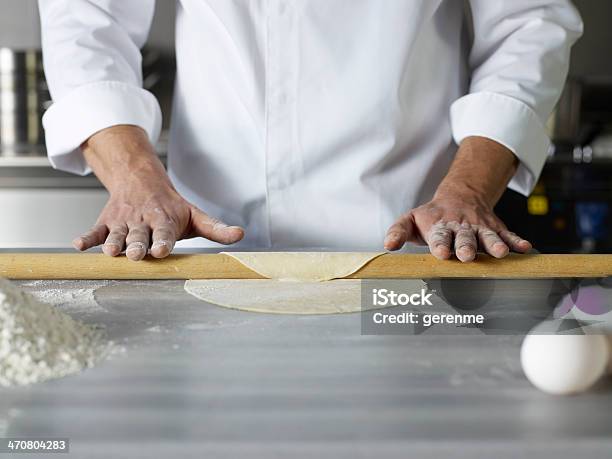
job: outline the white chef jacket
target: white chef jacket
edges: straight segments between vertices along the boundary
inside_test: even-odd
[[[569,0],[470,0],[474,41],[466,48],[464,2],[455,0],[181,0],[177,3],[176,38],[177,74],[168,157],[169,175],[180,193],[209,214],[247,230],[241,246],[274,248],[317,247],[352,249],[380,249],[386,230],[402,212],[428,201],[448,169],[459,142],[469,135],[485,136],[510,148],[521,161],[509,187],[528,195],[544,164],[549,144],[544,124],[560,93],[567,73],[570,47],[582,32],[582,21]],[[158,138],[163,115],[154,96],[142,88],[140,47],[145,43],[154,11],[154,0],[39,0],[45,69],[54,103],[43,116],[49,159],[54,167],[81,174],[90,172],[78,147],[93,133],[112,125],[129,124],[142,127],[154,143]]]

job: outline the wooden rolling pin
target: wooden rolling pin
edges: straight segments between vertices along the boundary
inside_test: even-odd
[[[208,254],[172,255],[164,259],[147,258],[139,262],[133,262],[122,256],[113,258],[100,254],[5,253],[0,255],[0,276],[12,279],[256,279],[262,277],[231,257],[221,254]],[[384,254],[371,261],[348,278],[514,278],[518,279],[545,278],[603,277],[612,276],[612,255],[526,255],[512,254],[502,260],[479,254],[477,260],[471,263],[461,263],[457,259],[441,261],[428,254]]]

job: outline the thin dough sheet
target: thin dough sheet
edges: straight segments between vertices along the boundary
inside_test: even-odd
[[[383,254],[383,252],[221,252],[226,255],[234,258],[247,267],[265,277],[287,281],[324,281],[346,277],[354,273],[375,258]]]
[[[268,279],[187,280],[184,287],[187,292],[203,301],[228,308],[261,313],[292,314],[331,314],[357,312],[362,310],[361,303],[361,281],[357,279],[340,279],[357,271],[382,253],[303,252],[233,252],[225,254],[234,258],[246,266]]]
[[[229,279],[227,280],[189,280],[185,282],[184,288],[191,295],[205,302],[232,309],[261,313],[310,315],[319,314],[328,314],[351,313],[362,311],[361,302],[361,279],[341,279],[324,282],[309,281],[305,282],[289,282],[267,279]],[[423,281],[414,280],[414,289],[420,289],[425,285]],[[385,308],[370,305],[369,309]]]

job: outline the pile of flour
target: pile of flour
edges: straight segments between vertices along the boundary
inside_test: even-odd
[[[113,343],[105,340],[101,330],[77,321],[52,306],[37,301],[33,296],[24,292],[7,280],[0,278],[0,386],[6,386],[30,384],[79,372],[111,354],[114,347]]]

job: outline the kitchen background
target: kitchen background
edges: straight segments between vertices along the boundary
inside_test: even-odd
[[[608,0],[576,0],[585,23],[585,35],[574,48],[569,80],[561,100],[549,123],[550,134],[554,144],[540,181],[530,198],[525,198],[511,191],[506,192],[497,208],[498,214],[516,231],[532,241],[541,252],[579,252],[612,253],[612,51],[612,29],[609,24],[612,13],[612,2]],[[68,247],[72,238],[94,222],[108,195],[94,176],[80,177],[53,170],[46,159],[40,118],[49,101],[40,60],[40,36],[36,0],[0,0],[0,247]],[[157,0],[157,10],[148,43],[144,51],[143,68],[146,87],[155,93],[160,100],[167,128],[169,119],[174,70],[173,48],[175,0]],[[165,153],[165,138],[163,135],[157,149],[163,160]]]

